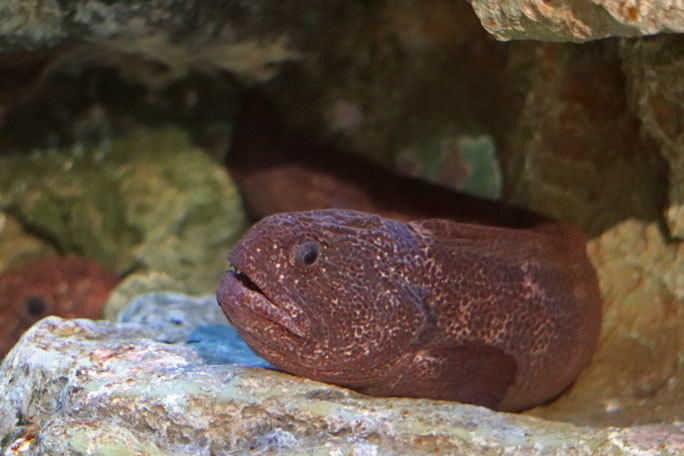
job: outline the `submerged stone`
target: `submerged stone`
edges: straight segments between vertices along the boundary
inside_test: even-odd
[[[239,336],[233,327],[228,322],[213,296],[193,298],[179,293],[148,293],[135,298],[118,317],[117,322],[137,323],[156,328],[158,333],[157,340],[169,343],[184,343],[195,351],[207,364],[238,363],[249,366],[270,367],[268,363],[254,353]]]
[[[0,208],[12,207],[25,225],[53,240],[64,251],[78,251],[120,273],[138,269],[151,269],[165,272],[194,292],[212,292],[224,266],[225,253],[243,229],[244,217],[236,188],[221,165],[211,160],[206,153],[192,144],[187,134],[172,128],[137,131],[114,142],[87,149],[76,147],[72,150],[41,150],[30,154],[11,154],[0,157]]]
[[[34,325],[0,366],[0,433],[4,435],[2,450],[11,454],[73,454],[195,455],[272,453],[285,454],[489,454],[512,453],[559,454],[630,454],[656,447],[665,455],[684,451],[683,426],[679,424],[646,426],[637,428],[592,428],[491,411],[480,407],[419,399],[371,398],[339,388],[261,368],[250,368],[235,364],[208,364],[188,345],[156,342],[158,329],[138,324],[66,320],[51,316]]]
[[[55,249],[46,242],[35,235],[26,232],[21,225],[20,221],[9,213],[0,211],[0,273],[10,268],[24,264],[34,258],[47,257],[45,256],[56,255]]]
[[[684,32],[684,10],[680,3],[643,0],[635,3],[618,0],[562,0],[551,2],[544,0],[515,0],[503,3],[489,0],[471,0],[470,2],[484,27],[498,39],[502,40],[519,39],[528,39],[548,41],[585,41],[614,36],[630,37],[653,34],[661,32]]]
[[[224,454],[472,454],[635,454],[657,448],[663,455],[684,453],[684,425],[676,422],[629,427],[591,427],[541,419],[519,414],[496,413],[485,408],[451,402],[401,398],[376,398],[257,366],[263,366],[226,323],[213,297],[193,298],[173,293],[153,293],[137,297],[120,317],[121,322],[66,320],[53,316],[40,321],[28,331],[0,365],[0,436],[0,449],[6,454],[38,455],[51,454],[201,455]]]

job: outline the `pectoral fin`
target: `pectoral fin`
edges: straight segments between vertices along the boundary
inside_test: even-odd
[[[415,355],[404,360],[394,371],[396,375],[394,383],[385,384],[387,391],[365,391],[369,393],[390,396],[421,397],[444,400],[448,400],[485,406],[494,410],[503,399],[509,386],[513,383],[517,367],[515,359],[499,349],[482,344],[465,344],[452,347],[439,347],[418,351]]]

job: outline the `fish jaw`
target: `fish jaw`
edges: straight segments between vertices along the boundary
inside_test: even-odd
[[[308,325],[302,325],[297,323],[294,318],[268,298],[261,288],[256,284],[244,273],[228,270],[220,281],[216,291],[218,303],[230,322],[238,328],[247,326],[252,328],[256,326],[250,322],[264,320],[283,328],[296,337],[307,340],[311,339]]]

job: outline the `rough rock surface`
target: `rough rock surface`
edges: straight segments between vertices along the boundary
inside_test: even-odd
[[[667,169],[655,142],[639,133],[640,120],[630,109],[626,95],[626,84],[616,41],[581,44],[542,44],[516,46],[511,50],[510,67],[511,74],[517,74],[524,89],[524,102],[514,128],[510,129],[502,142],[504,175],[517,177],[506,181],[504,194],[519,204],[561,219],[570,219],[593,237],[611,228],[625,219],[659,220],[662,216],[660,208],[665,201]]]
[[[190,346],[157,342],[159,330],[134,324],[118,324],[48,317],[31,328],[0,366],[0,434],[5,435],[1,443],[4,454],[134,454],[138,455],[223,454],[488,454],[643,454],[657,447],[660,454],[674,454],[684,451],[684,428],[681,424],[644,426],[635,428],[591,428],[551,422],[520,415],[497,413],[479,407],[424,400],[369,398],[346,390],[260,368],[247,368],[233,364],[208,365]]]
[[[134,299],[140,296],[152,293],[176,292],[185,290],[186,286],[183,283],[163,272],[148,270],[130,274],[113,290],[104,306],[103,313],[103,318],[112,321],[117,321],[120,315]]]
[[[129,271],[136,268],[148,268],[166,272],[173,277],[193,286],[195,291],[212,292],[225,264],[225,253],[243,229],[244,217],[236,188],[225,171],[191,143],[185,133],[170,128],[148,131],[137,131],[113,143],[87,149],[35,151],[29,158],[24,154],[8,154],[0,157],[0,207],[11,207],[32,230],[45,233],[64,251],[79,251],[118,272]]]
[[[175,69],[176,74],[181,74],[193,67],[210,66],[216,70],[222,69],[259,80],[272,76],[276,63],[298,58],[297,54],[288,49],[284,37],[274,33],[269,40],[260,40],[255,37],[243,37],[240,28],[232,26],[236,17],[249,17],[251,21],[258,20],[264,3],[249,5],[234,1],[222,8],[199,1],[180,4],[172,0],[132,1],[110,3],[95,1],[50,1],[45,4],[31,2],[19,4],[10,0],[2,0],[0,4],[0,16],[4,17],[0,25],[0,52],[40,49],[71,41],[105,43],[108,50],[146,56]],[[84,57],[96,60],[104,57],[109,51],[105,50],[89,51]]]
[[[624,41],[619,45],[628,87],[628,97],[630,104],[641,120],[642,135],[653,138],[659,146],[662,156],[667,160],[669,169],[669,201],[665,209],[665,219],[671,234],[680,239],[684,239],[684,76],[684,38],[680,35],[664,35],[637,41]]]
[[[228,322],[213,296],[193,298],[179,293],[167,292],[159,293],[146,293],[133,298],[130,303],[117,317],[116,321],[120,323],[134,323],[157,328],[160,334],[164,334],[163,338],[170,343],[174,343],[185,340],[190,333],[202,326],[217,325],[229,326]]]
[[[116,319],[121,323],[136,323],[155,328],[158,335],[157,340],[167,343],[184,343],[192,347],[208,363],[239,363],[250,366],[271,367],[268,363],[253,352],[239,336],[236,331],[227,321],[214,296],[193,298],[179,293],[167,292],[163,293],[148,293],[135,297]]]
[[[682,420],[684,339],[684,310],[681,287],[683,253],[663,227],[662,212],[667,193],[667,168],[662,157],[662,147],[677,145],[677,133],[663,137],[661,148],[634,113],[627,94],[632,84],[646,88],[623,74],[623,46],[613,41],[583,44],[539,44],[516,47],[511,54],[511,69],[526,80],[525,102],[511,135],[502,146],[510,151],[504,165],[505,175],[520,176],[516,181],[508,181],[507,195],[523,205],[560,218],[570,218],[590,233],[589,253],[599,275],[604,305],[602,333],[598,349],[590,368],[583,372],[570,391],[552,404],[532,411],[534,415],[596,425],[620,425]],[[674,72],[658,71],[654,65],[635,74],[659,74],[665,88],[680,86]],[[667,37],[642,39],[636,48],[661,41]],[[677,114],[663,116],[662,121],[677,122]],[[677,60],[670,56],[665,59],[669,69]],[[669,187],[676,190],[679,177]],[[672,169],[673,179],[682,173]],[[677,153],[668,155],[676,161]]]
[[[584,41],[614,36],[629,36],[649,35],[661,32],[684,32],[684,6],[680,0],[650,0],[636,1],[614,0],[518,0],[502,2],[487,0],[469,0],[485,29],[501,40],[520,39],[531,39],[547,41]]]

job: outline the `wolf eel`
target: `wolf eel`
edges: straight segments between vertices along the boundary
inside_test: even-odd
[[[246,104],[228,160],[229,169],[241,186],[248,208],[258,217],[274,213],[255,224],[228,255],[235,270],[228,270],[217,287],[217,299],[225,314],[251,348],[268,361],[284,371],[379,396],[405,396],[459,401],[507,411],[518,411],[549,401],[567,388],[590,359],[599,337],[601,302],[596,273],[587,256],[585,235],[572,224],[556,221],[524,209],[467,196],[411,178],[399,176],[365,161],[333,152],[302,134],[284,131],[259,97]]]

